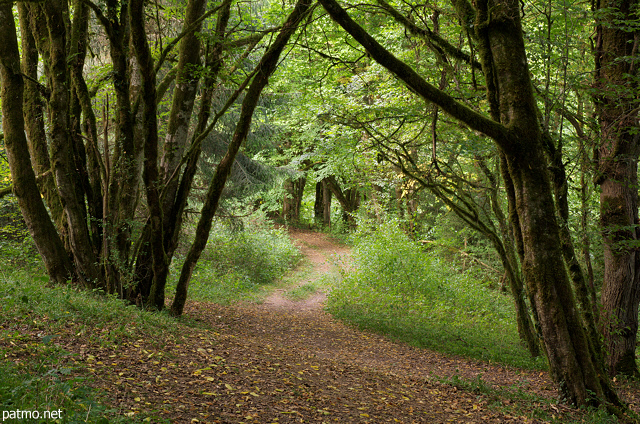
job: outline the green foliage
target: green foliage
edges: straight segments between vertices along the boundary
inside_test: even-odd
[[[256,214],[242,221],[241,230],[231,227],[221,220],[215,222],[209,238],[208,245],[196,267],[190,283],[189,292],[190,299],[226,304],[242,300],[257,300],[263,292],[264,286],[273,282],[293,266],[299,260],[299,253],[284,230],[274,228],[261,213]]]
[[[423,347],[528,368],[542,368],[543,364],[531,359],[519,341],[512,302],[508,297],[486,287],[468,274],[460,273],[435,257],[426,253],[399,230],[397,222],[391,222],[370,233],[361,230],[357,236],[354,267],[344,274],[342,282],[330,293],[328,308],[336,316],[363,327],[388,334],[395,338]]]

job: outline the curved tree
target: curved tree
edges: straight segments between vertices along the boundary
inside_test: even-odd
[[[461,0],[454,2],[461,21],[470,24],[474,29],[486,85],[491,113],[489,117],[470,108],[426,81],[412,68],[393,55],[352,19],[346,11],[334,0],[319,0],[329,15],[363,46],[371,57],[399,78],[415,93],[438,106],[446,113],[471,129],[485,134],[493,139],[505,160],[505,171],[513,184],[512,207],[518,220],[517,227],[522,236],[524,277],[538,315],[541,333],[552,376],[567,402],[579,405],[603,403],[620,406],[620,402],[611,388],[593,341],[585,331],[581,314],[577,306],[563,257],[562,242],[545,151],[543,134],[529,72],[520,18],[520,3],[512,0],[493,0],[471,3]]]

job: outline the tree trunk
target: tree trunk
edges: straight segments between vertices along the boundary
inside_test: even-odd
[[[70,84],[67,60],[67,42],[65,22],[66,4],[61,0],[50,0],[45,6],[50,37],[51,53],[50,59],[51,81],[51,93],[49,101],[50,129],[52,164],[60,197],[63,205],[69,226],[71,247],[78,276],[90,287],[101,287],[101,276],[97,265],[98,261],[91,241],[84,206],[84,198],[78,198],[77,184],[79,180],[74,162],[69,116],[70,100]]]
[[[314,221],[316,224],[323,223],[324,219],[323,218],[324,207],[322,183],[321,181],[317,181],[315,186],[315,190],[314,213]]]
[[[601,134],[601,142],[598,152],[598,181],[601,186],[600,207],[605,255],[605,272],[601,300],[602,304],[601,323],[608,353],[607,362],[610,375],[623,374],[640,377],[635,358],[636,341],[638,329],[638,305],[640,301],[640,232],[638,216],[638,186],[637,167],[640,144],[638,102],[640,98],[638,82],[638,42],[639,32],[637,27],[632,31],[633,20],[638,18],[638,0],[624,1],[599,0],[597,4],[596,73],[596,86],[599,92],[595,99]]]
[[[150,227],[153,277],[147,304],[153,308],[160,310],[164,309],[165,297],[165,288],[168,271],[168,263],[164,248],[163,225],[163,211],[159,193],[160,179],[158,167],[158,140],[156,90],[156,80],[154,67],[144,25],[144,0],[132,0],[129,5],[132,33],[132,43],[135,47],[135,52],[139,63],[142,80],[142,100],[144,104],[143,120],[144,144],[144,178],[149,214]]]
[[[253,113],[258,103],[259,97],[276,67],[281,53],[301,21],[306,15],[310,8],[310,0],[300,0],[283,25],[279,35],[257,65],[257,71],[243,101],[239,119],[232,139],[229,145],[227,153],[220,162],[211,181],[206,200],[203,206],[200,219],[197,226],[195,239],[188,253],[182,268],[176,289],[176,293],[171,308],[171,313],[177,316],[182,315],[187,296],[188,284],[196,264],[207,243],[213,217],[216,211],[221,194],[240,146],[248,134]]]
[[[592,345],[583,328],[583,321],[577,309],[563,257],[554,201],[543,149],[542,138],[527,62],[521,25],[519,1],[510,0],[476,1],[475,22],[478,37],[486,41],[480,48],[490,48],[485,57],[490,57],[490,62],[483,63],[484,75],[491,74],[497,89],[495,93],[501,122],[494,121],[468,108],[421,78],[415,71],[392,55],[351,19],[335,0],[319,0],[329,15],[358,41],[376,61],[388,69],[420,96],[439,105],[445,112],[474,129],[492,137],[505,157],[515,194],[515,210],[518,216],[523,242],[523,273],[538,314],[541,332],[552,375],[564,399],[572,404],[581,405],[604,403],[622,405],[612,390]],[[461,0],[468,10],[474,11],[471,5]]]
[[[343,220],[353,226],[355,226],[355,217],[351,214],[356,211],[359,206],[360,198],[358,191],[355,189],[348,189],[342,190],[334,176],[325,178],[328,187],[331,192],[336,198],[340,204],[343,210]]]
[[[200,52],[200,24],[180,41],[178,67],[170,114],[160,167],[161,176],[164,186],[164,194],[163,208],[165,216],[169,216],[175,197],[179,182],[176,178],[170,179],[181,160],[187,144],[187,139],[199,80]],[[185,15],[184,28],[189,28],[204,12],[206,0],[191,0],[187,3]],[[166,233],[171,232],[170,221],[164,223]]]
[[[20,2],[17,6],[20,20],[22,56],[22,71],[28,78],[24,86],[24,106],[25,128],[33,168],[37,176],[43,175],[44,177],[38,179],[38,185],[49,209],[59,234],[63,240],[68,240],[68,229],[61,202],[55,184],[55,180],[51,168],[51,163],[47,144],[44,117],[44,105],[41,95],[35,82],[38,78],[37,71],[39,57],[34,32],[35,25],[34,7],[39,10],[40,6]]]
[[[93,108],[91,96],[83,74],[88,41],[90,11],[84,0],[74,0],[73,20],[71,29],[70,50],[70,63],[71,79],[76,106],[73,110],[76,127],[74,137],[76,147],[76,166],[83,174],[84,189],[90,221],[91,238],[94,250],[99,257],[103,242],[102,238],[103,234],[102,222],[103,218],[103,184],[106,179],[106,171],[101,161],[101,154],[98,148],[98,136],[97,121]],[[81,134],[84,133],[87,144],[85,148]]]
[[[104,231],[107,238],[107,251],[102,253],[107,258],[108,276],[108,292],[113,293],[122,293],[122,277],[128,264],[131,242],[132,223],[137,205],[141,177],[136,159],[138,155],[134,141],[134,126],[129,76],[130,68],[128,64],[129,27],[127,10],[121,10],[117,1],[107,1],[107,15],[101,19],[109,40],[109,49],[112,65],[112,80],[116,98],[115,111],[115,131],[107,199],[108,203],[104,216],[108,224]]]
[[[532,357],[537,357],[541,355],[539,338],[535,330],[535,326],[526,303],[526,299],[532,300],[527,294],[526,288],[521,274],[514,242],[510,230],[510,226],[503,212],[498,199],[499,181],[483,160],[477,157],[477,162],[489,181],[489,195],[491,203],[491,207],[500,230],[500,238],[497,233],[485,234],[492,242],[501,259],[505,274],[514,302],[519,335]],[[496,165],[500,167],[499,157]],[[537,315],[533,315],[537,323]]]
[[[218,74],[223,65],[223,46],[226,29],[230,15],[230,1],[221,8],[217,18],[216,31],[216,41],[209,52],[206,62],[207,73],[204,79],[197,124],[191,142],[205,132],[210,116],[212,100],[216,89],[215,84],[218,78]],[[190,152],[175,195],[171,198],[172,206],[168,213],[163,211],[163,227],[164,247],[169,263],[178,244],[178,239],[182,224],[183,213],[186,206],[192,183],[196,173],[198,160],[201,152],[200,145],[197,145],[195,149]],[[136,259],[135,275],[136,285],[131,291],[129,298],[135,298],[140,297],[141,301],[146,303],[152,286],[152,254],[148,248],[142,247]],[[151,235],[150,224],[143,231],[143,246],[148,246]],[[178,181],[177,175],[170,175],[166,177]],[[169,194],[165,192],[163,196],[167,202]]]
[[[322,180],[323,204],[323,224],[327,226],[331,226],[331,206],[332,194],[327,183],[326,179]]]
[[[0,4],[0,75],[0,97],[2,105],[2,122],[5,146],[9,162],[16,197],[28,229],[35,242],[51,280],[55,283],[65,283],[73,277],[73,268],[61,241],[45,207],[36,184],[36,179],[31,164],[27,142],[24,131],[25,125],[23,114],[23,81],[20,66],[20,60],[12,7],[10,3]]]
[[[301,205],[304,189],[306,182],[306,178],[300,177],[294,180],[292,179],[287,179],[284,184],[285,194],[283,201],[283,218],[289,222],[299,222],[300,219]]]

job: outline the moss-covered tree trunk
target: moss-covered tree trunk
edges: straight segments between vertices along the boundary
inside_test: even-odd
[[[43,176],[37,180],[40,190],[52,216],[54,222],[62,240],[68,240],[68,228],[61,201],[56,189],[54,176],[51,170],[51,164],[46,136],[44,103],[39,88],[36,83],[38,79],[38,71],[39,55],[36,43],[37,14],[42,14],[40,5],[34,5],[20,2],[17,6],[21,29],[22,71],[28,79],[24,83],[24,105],[25,127],[33,168],[37,176]]]
[[[161,177],[165,187],[164,212],[168,215],[173,203],[179,183],[178,179],[170,179],[174,171],[180,162],[186,147],[192,113],[195,101],[199,78],[200,52],[201,45],[199,32],[201,23],[181,40],[179,50],[178,68],[166,135],[160,167]],[[207,2],[203,0],[189,0],[186,6],[184,28],[188,28],[196,22],[204,12],[204,8]]]
[[[131,244],[132,224],[138,201],[141,176],[139,171],[140,167],[136,160],[139,156],[134,139],[134,122],[131,101],[131,93],[129,57],[129,46],[130,32],[126,4],[113,0],[106,0],[107,11],[105,15],[98,9],[93,9],[105,29],[109,42],[109,51],[112,69],[112,81],[115,94],[115,125],[113,149],[110,153],[110,168],[104,215],[106,226],[103,230],[106,241],[103,254],[107,279],[107,290],[111,293],[123,293],[123,274],[127,273]]]
[[[164,248],[163,225],[163,210],[160,197],[160,176],[158,168],[158,141],[156,79],[153,61],[147,39],[144,23],[144,15],[143,10],[144,0],[132,0],[129,4],[131,23],[132,42],[139,65],[142,82],[142,100],[144,105],[143,120],[144,148],[144,179],[149,217],[151,237],[149,241],[152,254],[152,267],[153,277],[147,304],[158,310],[163,310],[165,301],[165,288],[168,271],[168,263]]]
[[[598,172],[597,179],[601,187],[600,205],[601,223],[604,238],[605,270],[601,299],[602,306],[601,321],[606,346],[608,371],[611,375],[622,374],[640,377],[635,358],[636,342],[638,327],[638,305],[640,301],[640,232],[638,216],[638,181],[637,170],[640,151],[640,124],[638,106],[640,96],[638,40],[640,36],[638,22],[640,12],[638,0],[625,1],[601,0],[596,3],[597,35],[596,42],[596,107],[601,134],[600,146],[598,150]]]
[[[163,227],[164,249],[169,263],[178,244],[178,239],[182,225],[183,214],[197,169],[197,165],[201,150],[198,142],[196,146],[192,146],[181,175],[175,162],[170,174],[167,167],[163,172],[162,167],[168,165],[168,158],[161,159],[161,178],[168,184],[163,184]],[[216,86],[219,72],[223,64],[223,53],[226,30],[230,16],[231,1],[227,1],[220,9],[218,13],[215,34],[215,42],[210,46],[205,65],[207,71],[203,80],[197,123],[191,137],[192,142],[202,135],[206,130],[211,113],[212,100],[216,91]],[[143,232],[143,246],[138,254],[135,265],[136,285],[130,291],[129,298],[139,298],[146,303],[152,288],[153,272],[152,253],[149,248],[151,236],[151,223],[149,222]],[[179,107],[175,105],[176,110],[183,114],[186,107]],[[176,184],[176,190],[169,184]],[[174,96],[173,103],[178,102]],[[174,143],[178,137],[173,137]],[[186,98],[183,94],[179,98]],[[185,25],[185,29],[190,26]],[[184,151],[184,146],[180,148]]]
[[[70,121],[71,87],[68,64],[67,45],[67,31],[65,25],[65,17],[68,13],[67,3],[60,0],[52,0],[45,3],[45,9],[50,38],[50,49],[51,93],[49,99],[50,131],[52,164],[58,190],[68,222],[71,247],[78,277],[90,287],[102,287],[102,280],[94,247],[91,242],[90,233],[87,223],[84,198],[80,196],[77,187],[80,178],[75,165]]]
[[[25,126],[23,115],[23,96],[24,84],[20,66],[19,50],[11,3],[0,3],[0,72],[0,98],[2,102],[2,123],[4,135],[4,141],[14,186],[14,193],[30,233],[42,258],[52,282],[64,283],[73,277],[73,268],[58,234],[49,216],[37,187],[24,130]]]

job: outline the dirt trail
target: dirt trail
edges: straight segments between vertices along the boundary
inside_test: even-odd
[[[350,253],[349,249],[330,240],[325,234],[291,229],[290,233],[295,243],[300,250],[305,260],[305,265],[311,268],[310,272],[304,273],[304,278],[298,281],[294,288],[313,283],[324,276],[337,273],[339,264],[348,261]],[[292,312],[320,312],[327,297],[325,292],[320,290],[308,297],[297,301],[287,298],[286,294],[291,287],[284,289],[276,289],[271,295],[267,297],[262,305],[268,310],[284,310]]]
[[[172,423],[448,423],[544,423],[532,411],[542,408],[563,422],[580,417],[574,410],[523,396],[509,396],[509,391],[527,391],[551,398],[556,394],[545,373],[531,373],[458,357],[444,355],[394,342],[382,336],[356,330],[336,320],[322,309],[327,295],[319,292],[303,301],[292,301],[287,296],[287,287],[276,291],[262,303],[226,306],[188,301],[184,317],[198,324],[197,328],[180,324],[178,331],[155,340],[126,341],[113,345],[75,337],[78,330],[70,327],[68,335],[60,335],[58,344],[77,355],[69,357],[74,363],[85,364],[96,378],[94,385],[109,393],[109,401],[123,414],[134,416],[147,413],[160,418],[145,422]],[[298,230],[290,233],[306,257],[307,264],[296,270],[290,279],[302,278],[293,285],[303,286],[336,271],[335,258],[348,258],[349,250],[331,241],[326,235]],[[463,380],[480,382],[504,391],[470,390],[440,381],[455,376]],[[625,395],[637,405],[637,390]]]
[[[469,380],[480,378],[498,388],[516,386],[524,389],[528,388],[546,396],[553,395],[552,385],[545,374],[515,370],[454,356],[449,356],[393,342],[385,337],[357,330],[336,320],[322,309],[327,295],[321,291],[304,300],[294,301],[286,298],[286,289],[278,289],[267,298],[263,304],[240,307],[243,314],[252,315],[247,309],[256,309],[257,321],[242,320],[247,332],[252,330],[264,337],[270,336],[274,342],[286,342],[311,351],[321,357],[345,360],[388,372],[425,378],[447,379],[456,376]],[[330,273],[338,273],[337,266],[344,265],[350,254],[349,249],[329,239],[326,234],[298,230],[289,232],[314,270],[307,279],[298,282],[298,286]],[[286,326],[270,324],[275,313],[276,321],[286,317],[296,316],[294,321],[288,319]]]
[[[274,352],[279,361],[304,368],[307,363],[316,373],[305,373],[305,369],[300,370],[292,381],[306,393],[306,401],[287,399],[285,404],[296,404],[298,421],[278,416],[279,402],[275,400],[266,416],[284,422],[416,422],[420,423],[459,422],[476,423],[499,422],[540,422],[524,413],[517,415],[497,412],[487,407],[494,399],[437,382],[455,376],[468,381],[479,379],[496,388],[513,388],[533,391],[544,396],[553,396],[554,392],[546,374],[526,372],[453,356],[447,356],[394,342],[384,337],[354,329],[335,319],[322,309],[327,295],[321,292],[301,301],[292,301],[286,297],[286,289],[279,289],[267,298],[264,303],[227,306],[192,304],[188,313],[195,317],[209,317],[211,325],[220,328],[222,334],[231,335],[242,352],[259,352],[253,358]],[[303,281],[297,282],[298,287],[335,271],[335,258],[348,258],[349,250],[332,241],[324,234],[298,230],[290,233],[313,268]],[[313,409],[329,412],[326,417],[318,417]],[[313,397],[319,393],[325,394],[323,402]],[[236,349],[228,351],[232,357]]]

